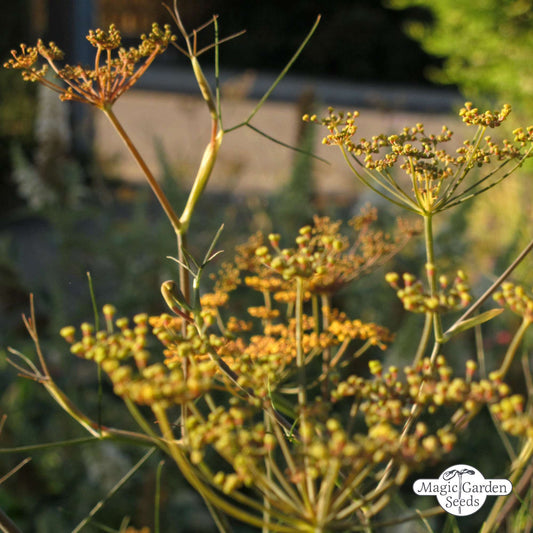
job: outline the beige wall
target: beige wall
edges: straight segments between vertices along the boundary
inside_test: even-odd
[[[124,95],[115,106],[116,113],[156,175],[159,171],[154,143],[157,138],[163,143],[167,157],[179,177],[191,183],[205,145],[209,139],[210,123],[205,104],[199,97],[167,93],[133,90]],[[295,153],[264,138],[248,128],[243,128],[225,135],[209,189],[213,191],[228,190],[243,193],[263,193],[277,188],[289,177]],[[454,129],[463,127],[457,117],[443,115],[430,115],[362,109],[359,121],[359,134],[367,137],[380,132],[391,133],[418,122],[423,122],[428,132],[439,133],[443,123]],[[328,194],[355,195],[357,190],[355,180],[336,148],[323,146],[319,143],[326,130],[316,126],[316,153],[330,161],[330,165],[316,161],[314,170],[318,191]],[[100,160],[116,175],[131,181],[142,181],[142,176],[135,163],[102,113],[96,113],[96,147]],[[252,120],[253,125],[285,143],[295,144],[301,119],[295,104],[274,102],[266,104]],[[223,110],[223,125],[228,128],[243,121],[256,103],[242,99],[226,101]]]

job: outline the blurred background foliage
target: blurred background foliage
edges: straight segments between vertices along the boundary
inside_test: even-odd
[[[19,317],[28,310],[28,293],[35,295],[39,328],[47,356],[58,382],[72,399],[96,417],[96,369],[70,356],[57,333],[60,327],[93,319],[86,272],[91,271],[98,305],[111,302],[124,314],[164,312],[159,291],[161,281],[178,276],[175,265],[164,257],[175,254],[175,242],[148,189],[112,180],[89,153],[80,153],[62,129],[72,118],[60,113],[67,107],[22,81],[16,72],[0,69],[0,319],[0,353],[10,344],[28,355],[32,349]],[[186,26],[194,28],[219,13],[225,35],[246,28],[248,34],[224,48],[224,65],[231,68],[279,69],[299,44],[298,40],[318,13],[324,16],[319,30],[296,65],[296,72],[383,84],[452,82],[467,93],[520,104],[522,116],[531,116],[531,74],[525,63],[533,50],[531,34],[531,1],[482,2],[390,0],[391,9],[374,0],[334,0],[248,2],[241,0],[210,0],[179,3]],[[0,487],[0,505],[24,531],[43,533],[70,530],[141,455],[142,451],[108,443],[80,447],[52,448],[31,453],[33,461]],[[297,154],[285,185],[269,196],[250,198],[225,194],[203,196],[197,211],[211,213],[192,228],[192,252],[201,256],[222,221],[226,226],[223,246],[228,260],[234,246],[259,229],[276,230],[290,243],[297,228],[308,222],[315,211],[344,220],[363,205],[338,207],[318,198],[314,184],[324,177],[315,171],[309,156]],[[477,271],[477,282],[485,284],[510,261],[532,225],[523,186],[516,185],[456,211],[439,226],[439,256],[464,258],[461,266],[449,261],[450,269],[467,266]],[[41,387],[16,377],[2,356],[0,363],[0,403],[8,418],[2,434],[2,447],[53,441],[85,435],[52,404]],[[384,324],[399,335],[388,356],[390,364],[403,361],[420,326],[418,317],[406,315],[383,282],[383,268],[337,296],[335,304],[355,317]],[[75,24],[49,24],[53,12],[71,13],[73,0],[19,0],[1,11],[0,54],[3,61],[20,41],[32,42],[42,31],[58,42],[64,41],[52,31],[72,29]],[[199,498],[171,468],[163,470],[162,531],[205,532],[214,530]],[[117,529],[126,513],[138,527],[152,523],[156,458],[99,512],[97,520]],[[152,20],[169,21],[158,0],[101,0],[93,16],[103,24],[115,22],[131,37],[147,29]],[[172,201],[180,204],[184,197],[179,173],[155,139],[159,155],[158,174]],[[414,271],[419,267],[422,247],[413,241],[387,270]],[[104,383],[104,423],[128,419],[121,404]],[[30,453],[0,455],[0,476]],[[317,132],[303,127],[297,143],[307,150],[317,141]],[[487,333],[487,348],[498,349],[505,325]],[[478,447],[470,443],[458,462],[466,462]],[[462,339],[457,349],[472,352],[472,340]],[[483,473],[488,477],[496,467],[486,457]],[[476,429],[481,443],[487,437],[482,420]],[[385,229],[392,223],[393,215],[384,213],[381,222]],[[487,244],[501,243],[498,255],[486,250]]]
[[[422,44],[424,50],[433,55],[444,59],[442,67],[437,69],[432,67],[428,71],[430,79],[438,83],[457,84],[469,98],[495,98],[501,102],[510,102],[530,119],[533,117],[533,73],[531,67],[531,60],[533,49],[533,0],[473,0],[466,2],[459,0],[388,0],[387,5],[400,9],[420,8],[431,14],[430,23],[413,19],[406,24],[407,33]]]

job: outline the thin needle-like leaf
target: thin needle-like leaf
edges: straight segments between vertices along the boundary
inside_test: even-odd
[[[249,123],[243,123],[243,125],[249,128],[260,135],[275,143],[291,150],[313,158],[329,165],[331,163],[323,158],[313,153],[291,145],[282,141],[271,136]]]
[[[514,270],[533,249],[533,238],[528,244],[511,264],[485,292],[481,297],[477,299],[461,317],[443,334],[446,335],[452,330],[469,317],[494,293],[505,279],[507,279]]]
[[[161,492],[161,479],[162,469],[164,465],[164,460],[161,460],[158,465],[156,472],[156,488],[155,492],[154,513],[154,533],[160,533],[160,514]]]
[[[5,481],[19,470],[25,465],[32,460],[30,456],[22,461],[8,472],[4,476],[0,477],[0,485],[4,483]]]
[[[99,329],[99,316],[94,289],[91,273],[88,270],[86,274],[87,275],[89,291],[93,310],[94,318],[94,326],[96,331],[100,330]]]
[[[26,356],[17,350],[11,347],[8,347],[7,350],[14,355],[22,359],[28,366],[36,376],[41,376],[40,372],[30,359]],[[19,370],[23,369],[8,358],[8,362],[13,366]],[[29,371],[25,369],[25,373],[29,373]]]
[[[217,231],[206,253],[202,262],[201,267],[204,267],[209,262],[211,257],[212,257],[214,247],[215,247],[221,235],[224,228],[224,224],[222,224]],[[217,252],[215,255],[219,253],[221,252]]]
[[[6,361],[12,366],[19,371],[21,377],[23,377],[37,381],[40,381],[45,378],[37,374],[31,372],[17,364],[13,361],[7,357]]]
[[[221,94],[220,85],[220,65],[219,42],[219,37],[218,22],[216,16],[213,21],[214,25],[214,36],[215,58],[215,101],[217,112],[218,119],[220,127],[222,131],[224,130],[222,118]]]
[[[246,30],[242,30],[240,31],[235,33],[229,36],[223,38],[212,44],[208,45],[196,52],[196,57],[198,57],[209,50],[216,47],[221,44],[227,42],[236,38],[246,33]]]
[[[224,250],[219,250],[215,252],[207,259],[206,264],[210,262],[216,257],[224,253]]]
[[[0,454],[24,453],[49,449],[74,445],[85,444],[93,442],[98,442],[102,440],[100,437],[90,436],[92,437],[86,437],[75,439],[39,444],[22,446],[7,448],[0,448]]]
[[[8,516],[0,509],[0,531],[3,533],[23,533]]]
[[[103,407],[102,409],[103,397],[102,372],[101,364],[99,362],[97,365],[97,379],[98,383],[97,400],[97,419],[98,427],[102,427],[102,415]],[[87,271],[88,284],[91,301],[93,309],[94,319],[94,326],[96,331],[100,330],[99,329],[99,316],[95,293],[91,275],[89,271]]]
[[[141,459],[114,485],[104,498],[103,498],[94,506],[86,517],[72,530],[72,533],[78,533],[84,527],[91,522],[92,519],[108,500],[113,497],[116,493],[141,467],[155,452],[158,448],[154,447],[145,453]]]
[[[264,103],[270,96],[280,82],[285,76],[299,56],[311,38],[319,24],[321,17],[318,16],[311,29],[295,53],[273,83],[266,92],[252,111],[246,121],[248,124],[251,120],[260,109]]]
[[[181,267],[188,271],[191,275],[195,276],[196,275],[190,267],[183,262],[176,258],[171,256],[167,256],[167,259],[169,259],[175,262]]]

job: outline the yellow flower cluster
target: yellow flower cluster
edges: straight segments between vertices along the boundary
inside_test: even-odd
[[[233,406],[227,409],[220,407],[211,412],[205,420],[199,421],[197,417],[189,417],[186,422],[187,434],[187,442],[191,459],[194,464],[200,463],[204,457],[205,450],[211,446],[225,459],[234,466],[234,473],[230,474],[219,471],[214,475],[213,480],[225,493],[229,493],[243,485],[250,486],[260,472],[262,476],[264,456],[271,452],[275,446],[275,439],[266,431],[263,423],[254,423],[253,418],[254,411],[244,407]]]
[[[492,187],[508,175],[504,171],[497,175],[510,160],[520,162],[532,155],[533,128],[515,130],[513,140],[503,140],[500,144],[485,134],[486,129],[499,127],[507,118],[511,110],[510,106],[504,105],[501,110],[481,112],[468,101],[459,113],[466,124],[478,126],[477,133],[455,150],[447,150],[442,146],[451,141],[454,135],[445,125],[438,134],[426,133],[423,124],[419,123],[393,134],[378,134],[369,139],[358,138],[356,120],[359,112],[337,113],[333,108],[329,108],[328,115],[323,118],[304,116],[303,120],[317,123],[326,127],[329,133],[323,140],[324,144],[339,147],[352,171],[361,182],[394,203],[424,216],[450,208]],[[496,168],[492,168],[481,178],[477,176],[467,184],[466,178],[473,168],[494,164]],[[409,178],[411,189],[391,171],[398,166]]]
[[[510,388],[495,375],[491,375],[490,379],[472,380],[477,365],[472,360],[466,363],[465,377],[454,377],[451,369],[443,356],[439,356],[434,366],[429,359],[425,359],[413,367],[406,367],[401,376],[398,368],[391,366],[385,373],[379,361],[371,361],[369,365],[373,378],[365,378],[359,375],[352,375],[340,383],[332,394],[333,400],[337,402],[347,398],[352,398],[365,418],[366,423],[370,427],[381,422],[386,422],[399,428],[410,418],[414,405],[423,406],[431,415],[441,408],[445,412],[461,413],[457,418],[451,417],[452,424],[448,424],[445,432],[447,443],[451,445],[452,426],[460,420],[462,425],[484,405],[490,405],[500,413],[504,413],[504,408],[509,402]]]
[[[533,414],[530,409],[524,413],[525,399],[519,395],[512,395],[491,406],[491,411],[500,424],[503,430],[516,437],[526,437],[533,440]]]
[[[386,343],[393,341],[393,335],[385,328],[372,323],[365,323],[358,319],[351,320],[343,313],[334,312],[332,315],[332,320],[328,328],[328,332],[332,334],[339,343],[345,342],[347,339],[351,340],[358,339],[365,340],[370,340],[372,345],[376,345],[385,350]]]
[[[305,226],[300,229],[293,248],[281,248],[279,234],[269,234],[270,248],[261,240],[256,240],[252,248],[256,259],[245,261],[246,267],[258,275],[246,277],[246,283],[257,290],[274,292],[284,290],[282,299],[286,301],[293,299],[291,292],[294,288],[293,280],[297,277],[304,278],[304,289],[308,296],[315,294],[333,294],[349,282],[362,275],[383,262],[397,252],[418,229],[402,221],[398,221],[398,233],[393,237],[381,231],[372,230],[371,225],[376,219],[375,209],[365,208],[361,215],[354,218],[350,223],[355,232],[355,239],[351,243],[340,231],[340,223],[331,221],[328,217],[315,217],[312,225]]]
[[[460,111],[459,114],[467,125],[481,125],[493,128],[499,126],[507,118],[511,111],[511,107],[508,103],[504,105],[501,110],[492,111],[488,110],[481,113],[478,108],[475,108],[471,102],[466,102],[464,106]]]
[[[523,287],[509,282],[504,282],[501,287],[501,290],[494,293],[493,297],[496,302],[503,306],[507,306],[513,312],[521,316],[528,322],[533,323],[533,296],[527,293]]]
[[[119,330],[113,330],[114,306],[106,305],[104,311],[108,329],[96,332],[91,324],[85,323],[80,326],[82,337],[76,342],[76,329],[71,326],[63,327],[60,333],[71,345],[71,352],[79,357],[97,362],[108,375],[114,387],[114,392],[119,396],[129,399],[138,404],[152,404],[157,403],[164,406],[178,404],[198,398],[213,387],[213,379],[218,369],[216,363],[210,360],[197,361],[189,367],[186,376],[180,367],[173,365],[165,365],[160,362],[150,363],[151,355],[147,347],[148,324],[152,324],[152,333],[166,346],[168,351],[173,354],[175,327],[181,327],[181,319],[165,315],[150,318],[145,314],[135,315],[133,328],[127,318],[118,318],[114,324]],[[205,346],[196,346],[192,339],[189,345],[182,343],[177,351],[181,354],[185,347],[191,349],[196,348],[201,352],[206,352]]]
[[[464,308],[471,302],[472,298],[469,285],[465,273],[460,270],[456,274],[451,285],[448,279],[444,274],[438,278],[439,284],[439,290],[434,294],[427,293],[424,289],[423,283],[413,275],[405,272],[401,277],[398,273],[393,272],[386,274],[386,280],[393,288],[397,290],[397,295],[406,310],[417,313],[442,313],[459,310]],[[429,264],[425,266],[428,271],[434,269],[433,265]]]

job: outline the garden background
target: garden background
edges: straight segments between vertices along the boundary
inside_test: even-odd
[[[526,123],[532,119],[532,78],[526,62],[533,49],[531,1],[472,2],[466,7],[449,0],[430,11],[428,2],[328,1],[260,2],[212,1],[185,3],[181,10],[188,27],[196,27],[217,12],[221,32],[228,35],[245,28],[248,33],[221,47],[222,87],[227,122],[242,120],[300,43],[317,14],[322,14],[322,24],[296,65],[258,115],[255,125],[276,139],[326,158],[329,164],[285,148],[247,130],[229,135],[199,211],[210,214],[192,224],[190,240],[193,249],[201,253],[224,221],[224,249],[229,250],[257,230],[279,232],[289,237],[316,212],[338,218],[352,216],[368,201],[377,201],[361,189],[335,155],[321,147],[318,133],[301,122],[303,113],[320,112],[328,105],[361,111],[361,133],[366,135],[420,122],[436,132],[444,122],[457,131],[463,127],[453,115],[463,99],[461,92],[497,106],[506,101],[516,105],[515,123]],[[54,94],[22,82],[16,72],[0,71],[0,351],[14,345],[23,352],[30,344],[19,316],[28,309],[28,293],[34,293],[41,336],[57,379],[72,398],[91,409],[96,409],[96,398],[85,395],[98,386],[95,370],[70,357],[58,332],[63,325],[90,319],[92,311],[86,273],[90,271],[99,305],[110,302],[129,314],[142,310],[159,314],[164,309],[158,286],[176,272],[172,263],[161,259],[173,252],[173,237],[129,156],[103,119],[76,105],[62,105]],[[139,450],[108,443],[78,447],[43,449],[31,454],[33,460],[0,487],[0,506],[27,532],[69,531],[136,460]],[[118,103],[115,110],[158,173],[173,202],[182,203],[205,142],[208,126],[201,112],[202,101],[182,58],[172,52],[159,59],[140,84]],[[27,0],[3,10],[0,46],[3,61],[19,42],[34,42],[39,35],[56,42],[82,63],[86,53],[83,37],[90,28],[115,22],[128,40],[149,29],[151,21],[168,22],[168,15],[157,1],[132,2]],[[531,226],[530,205],[522,175],[478,203],[455,212],[438,230],[442,255],[448,248],[469,261],[478,285],[507,265],[527,239]],[[51,404],[44,391],[27,380],[17,379],[3,356],[0,365],[0,402],[2,414],[9,414],[2,433],[3,447],[79,437],[81,431]],[[415,322],[391,301],[390,289],[383,284],[384,270],[379,270],[350,292],[346,290],[336,304],[349,311],[372,301],[361,318],[382,323],[398,334],[391,357],[401,362],[403,352],[410,352],[409,337]],[[164,531],[215,531],[202,502],[172,467],[165,471]],[[152,464],[127,484],[98,514],[98,521],[116,527],[127,513],[135,524],[151,523],[155,468]],[[498,453],[499,443],[488,436],[481,419],[477,439],[456,453],[466,464],[485,441],[488,459]],[[414,242],[389,269],[407,270],[416,262],[420,249]],[[104,407],[110,419],[120,415],[122,407],[109,390],[104,390]],[[7,472],[28,454],[0,455],[0,472]],[[477,466],[489,478],[493,466],[476,453]],[[506,334],[501,326],[486,337],[496,346]],[[515,275],[531,283],[527,261]],[[459,42],[451,21],[455,12],[464,42]],[[457,41],[453,50],[447,49],[449,31]],[[384,226],[396,213],[385,213]]]

